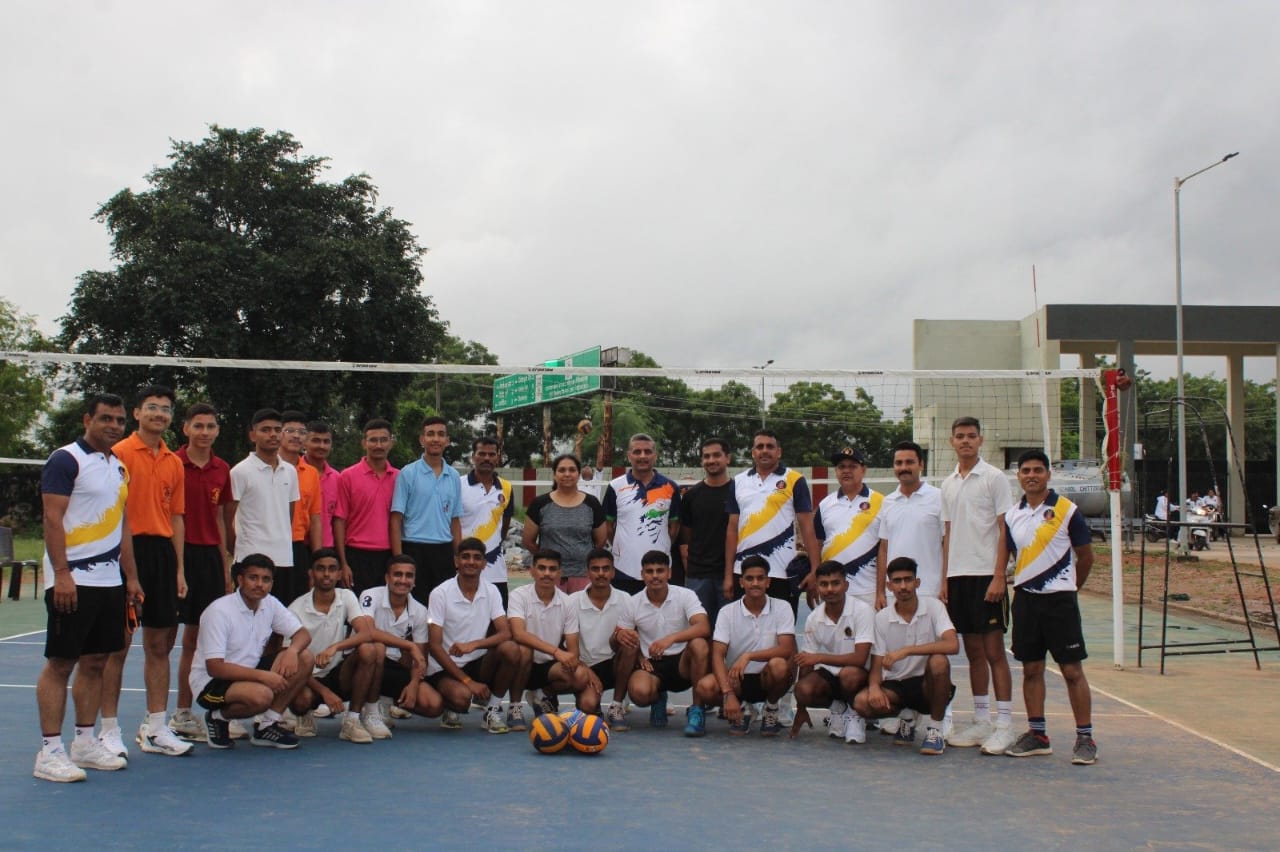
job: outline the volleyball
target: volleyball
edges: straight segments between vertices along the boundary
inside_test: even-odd
[[[550,754],[562,750],[570,738],[570,725],[560,715],[548,713],[537,716],[530,725],[529,738],[534,748],[541,753]]]
[[[609,743],[609,728],[604,719],[598,715],[580,714],[580,718],[575,721],[569,731],[569,741],[573,748],[583,753],[590,754],[596,754],[603,751]]]

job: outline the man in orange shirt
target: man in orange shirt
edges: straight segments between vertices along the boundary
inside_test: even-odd
[[[307,416],[300,411],[290,410],[281,413],[283,430],[279,454],[281,459],[295,467],[298,474],[299,498],[293,507],[292,533],[293,565],[289,567],[278,566],[272,592],[287,607],[297,598],[309,590],[309,569],[312,561],[311,554],[322,547],[322,514],[323,498],[319,472],[302,458],[303,442],[307,432]]]
[[[148,716],[139,729],[136,740],[144,752],[178,756],[190,753],[192,745],[179,739],[165,721],[170,679],[170,658],[176,639],[179,620],[178,601],[188,594],[184,574],[185,505],[184,466],[164,442],[164,435],[171,423],[176,400],[172,389],[154,384],[140,389],[132,416],[138,425],[134,433],[113,446],[112,451],[128,469],[130,484],[126,506],[140,585],[144,593],[142,614],[144,669]],[[104,675],[102,697],[102,741],[112,753],[128,758],[118,724],[118,703],[129,644],[109,656]]]

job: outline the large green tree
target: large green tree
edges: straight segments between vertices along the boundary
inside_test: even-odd
[[[899,422],[888,421],[869,393],[861,387],[856,388],[852,399],[831,384],[815,382],[795,382],[774,397],[768,409],[768,427],[777,432],[786,462],[799,466],[827,464],[831,454],[845,446],[858,447],[866,453],[871,464],[889,464],[889,448],[897,441],[910,436],[910,416]]]
[[[376,188],[366,175],[353,175],[335,183],[322,180],[326,158],[302,154],[302,144],[287,133],[214,127],[198,142],[173,142],[168,165],[151,171],[145,191],[121,190],[96,212],[111,233],[115,269],[81,274],[58,340],[69,352],[364,362],[428,362],[439,356],[445,328],[421,286],[420,260],[425,251],[406,223],[377,205]],[[411,377],[390,373],[158,368],[83,365],[76,369],[73,384],[77,389],[100,388],[131,395],[134,387],[151,380],[173,385],[184,401],[207,398],[225,413],[224,452],[243,444],[248,415],[262,406],[290,407],[349,426],[389,409]]]
[[[49,401],[46,387],[47,371],[39,366],[8,361],[0,361],[0,436],[0,456],[24,457],[34,452],[30,430],[48,406]],[[37,351],[47,348],[47,343],[37,328],[33,318],[23,313],[7,300],[0,298],[0,349],[19,351]]]

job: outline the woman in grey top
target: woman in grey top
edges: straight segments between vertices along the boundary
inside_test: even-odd
[[[587,587],[586,557],[591,548],[603,546],[607,537],[603,507],[595,497],[579,489],[580,462],[574,455],[564,454],[555,458],[552,464],[555,487],[548,493],[539,496],[529,505],[523,531],[522,546],[531,553],[544,548],[558,551],[561,555],[562,577],[559,585],[567,594]]]

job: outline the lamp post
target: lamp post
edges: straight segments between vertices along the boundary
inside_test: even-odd
[[[1180,213],[1180,192],[1183,185],[1189,180],[1238,156],[1238,151],[1223,156],[1220,160],[1182,178],[1175,177],[1173,186],[1175,222],[1175,317],[1176,371],[1178,454],[1178,493],[1179,519],[1184,522],[1187,518],[1185,501],[1187,494],[1186,429],[1184,374],[1184,335]],[[1185,554],[1187,550],[1187,526],[1180,526],[1178,535],[1179,551]]]
[[[760,384],[761,389],[760,400],[761,426],[762,430],[766,425],[765,378],[763,372],[765,370],[774,363],[774,359],[768,359],[764,364],[753,366],[753,369],[762,370]]]

